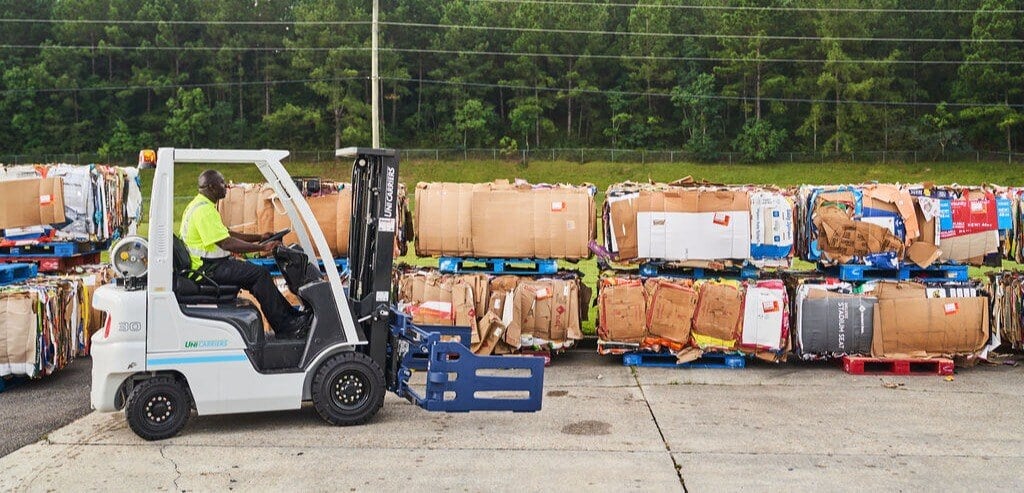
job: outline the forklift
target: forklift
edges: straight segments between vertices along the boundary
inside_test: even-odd
[[[344,284],[324,236],[307,202],[281,162],[289,153],[281,150],[220,150],[160,148],[147,167],[154,167],[148,238],[126,237],[113,246],[110,257],[117,280],[95,291],[93,306],[106,313],[104,327],[92,337],[92,407],[101,412],[124,411],[129,427],[144,440],[162,440],[176,435],[184,428],[194,410],[198,416],[300,409],[308,401],[326,422],[342,426],[359,425],[372,419],[383,405],[386,390],[430,411],[464,412],[477,410],[531,412],[541,409],[544,369],[543,357],[479,356],[471,352],[469,327],[419,326],[393,305],[393,244],[396,232],[399,156],[395,150],[358,148],[337,149],[336,156],[353,159],[348,285]],[[298,238],[298,244],[276,248],[272,256],[289,289],[302,303],[301,310],[312,312],[312,324],[304,339],[277,339],[265,333],[260,312],[251,302],[238,298],[238,286],[218,285],[191,270],[183,243],[173,234],[176,163],[204,163],[214,165],[255,164],[276,194]],[[272,239],[283,238],[287,230],[275,233]]]

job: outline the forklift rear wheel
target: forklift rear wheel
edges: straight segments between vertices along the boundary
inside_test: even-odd
[[[191,412],[191,403],[188,391],[182,383],[169,376],[156,376],[137,383],[128,395],[125,411],[129,426],[137,435],[146,440],[160,440],[172,437],[179,433],[187,423]]]
[[[311,395],[314,406],[322,418],[332,424],[339,426],[347,426],[363,424],[375,415],[383,404],[385,385],[382,368],[364,353],[352,351],[332,356],[320,366],[312,382]]]

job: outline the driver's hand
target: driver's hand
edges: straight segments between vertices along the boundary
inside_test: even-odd
[[[271,241],[264,243],[260,244],[262,252],[271,252],[277,247],[282,245],[282,241]]]
[[[265,241],[272,236],[273,236],[273,233],[271,232],[266,232],[261,234],[260,241]]]

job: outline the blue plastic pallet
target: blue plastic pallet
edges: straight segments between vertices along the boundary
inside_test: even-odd
[[[36,264],[24,263],[12,263],[8,264],[0,264],[0,286],[20,282],[30,278],[35,277],[38,273],[38,267]]]
[[[553,259],[507,258],[473,258],[451,257],[439,257],[439,271],[443,273],[458,274],[464,274],[481,273],[499,275],[505,274],[526,275],[548,275],[557,273],[558,269],[557,261]]]
[[[668,353],[636,352],[623,354],[623,365],[628,366],[651,367],[686,368],[733,369],[745,368],[747,360],[743,356],[734,354],[714,353],[706,353],[697,360],[682,364],[676,363],[676,356]]]
[[[752,266],[744,266],[740,268],[734,268],[723,270],[717,270],[694,267],[666,267],[664,264],[656,262],[647,262],[640,265],[639,273],[641,277],[680,277],[694,279],[726,278],[731,279],[758,279],[760,270]]]
[[[109,242],[45,242],[16,246],[6,247],[0,248],[0,256],[6,256],[10,257],[17,256],[22,257],[26,256],[41,257],[69,257],[81,254],[94,253],[108,248]]]
[[[939,265],[923,268],[913,265],[906,265],[896,269],[885,269],[862,265],[848,264],[844,264],[824,269],[827,274],[835,276],[844,281],[852,282],[872,280],[914,280],[924,282],[965,282],[969,280],[969,271],[967,265]]]
[[[264,258],[251,258],[246,260],[250,263],[267,268],[272,275],[279,275],[281,274],[274,259]],[[340,273],[348,271],[348,258],[335,258],[335,264]],[[318,265],[322,268],[323,266],[323,262],[318,260]]]
[[[9,390],[15,386],[27,381],[27,377],[21,376],[14,376],[12,377],[0,377],[0,394],[8,390]]]

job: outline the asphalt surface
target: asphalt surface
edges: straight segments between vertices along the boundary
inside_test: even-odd
[[[36,442],[52,431],[66,425],[90,412],[91,359],[87,357],[79,357],[67,367],[42,379],[18,381],[0,394],[0,458],[26,445]]]
[[[145,442],[128,430],[123,413],[91,413],[0,460],[0,491],[228,491],[513,491],[517,493],[536,491],[794,491],[1024,491],[1024,419],[1024,367],[993,366],[962,369],[951,379],[935,376],[858,376],[845,374],[836,363],[771,365],[758,362],[743,370],[624,367],[618,359],[579,349],[557,357],[545,373],[544,406],[540,413],[429,413],[391,395],[379,414],[366,425],[343,428],[325,425],[310,407],[287,412],[194,417],[179,436],[159,442]]]

